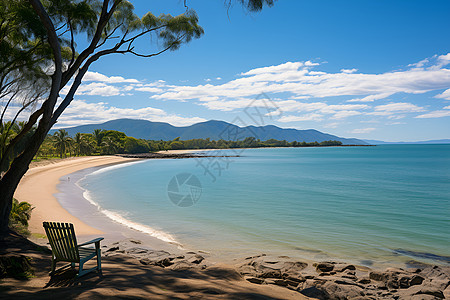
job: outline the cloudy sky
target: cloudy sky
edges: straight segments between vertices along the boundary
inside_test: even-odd
[[[56,127],[65,127],[91,123],[97,123],[119,118],[132,118],[166,122],[180,127],[212,119],[233,122],[239,125],[274,125],[285,128],[314,129],[341,136],[390,141],[411,141],[450,138],[450,1],[361,1],[312,0],[293,1],[279,0],[274,6],[259,13],[249,13],[236,4],[228,10],[222,0],[187,0],[189,7],[197,11],[200,23],[205,30],[205,35],[178,50],[149,59],[118,55],[104,58],[95,63],[85,77],[73,103],[61,117]],[[168,13],[176,15],[184,11],[183,0],[150,1],[132,1],[139,16],[150,10],[155,14]],[[160,46],[153,40],[146,40],[137,45],[144,51],[156,51]],[[247,113],[249,108],[260,113],[254,119]]]

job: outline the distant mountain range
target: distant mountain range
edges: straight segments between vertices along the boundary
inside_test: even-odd
[[[212,140],[224,139],[225,140],[239,140],[248,137],[254,137],[263,141],[271,139],[291,141],[320,142],[330,140],[335,140],[340,141],[345,145],[366,145],[370,143],[354,138],[343,138],[311,129],[305,130],[289,129],[285,129],[270,125],[258,127],[254,126],[241,127],[222,121],[207,121],[184,127],[176,127],[167,123],[159,122],[153,122],[145,120],[127,119],[118,119],[99,124],[95,124],[83,125],[64,129],[68,132],[70,136],[74,136],[77,132],[84,133],[92,133],[95,129],[110,130],[114,130],[123,132],[128,136],[144,139],[155,140],[172,140],[178,137],[182,140],[194,139],[199,138],[204,139],[209,138]],[[57,131],[53,130],[50,133]]]
[[[426,141],[404,142],[388,142],[377,140],[372,140],[364,139],[363,141],[373,145],[393,144],[450,144],[450,139],[428,140]]]

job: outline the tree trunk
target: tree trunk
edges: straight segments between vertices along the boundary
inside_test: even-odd
[[[15,191],[22,177],[25,175],[34,156],[38,151],[41,144],[45,138],[48,131],[47,126],[40,124],[40,125],[34,134],[27,148],[23,152],[22,154],[15,158],[8,170],[0,180],[0,234],[6,233],[8,230],[9,216],[12,206],[12,199]]]

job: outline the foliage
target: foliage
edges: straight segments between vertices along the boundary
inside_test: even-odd
[[[53,138],[54,142],[54,146],[58,152],[60,156],[60,158],[66,157],[67,156],[67,152],[71,149],[72,144],[72,140],[69,136],[66,130],[62,129],[60,129],[60,130],[54,133]]]
[[[74,95],[91,64],[107,54],[129,54],[149,58],[168,51],[176,50],[183,44],[200,37],[203,33],[195,12],[191,10],[177,16],[166,14],[156,16],[149,12],[140,17],[135,14],[133,5],[127,0],[3,0],[0,5],[0,124],[4,124],[3,118],[12,115],[11,124],[15,124],[20,115],[29,110],[30,115],[27,121],[17,134],[10,138],[5,133],[11,130],[2,128],[2,140],[0,144],[0,180],[7,173],[10,165],[16,159],[21,168],[17,176],[23,176],[27,166],[45,140],[47,133],[73,99]],[[63,157],[73,150],[79,155],[83,152],[89,152],[92,145],[88,140],[77,139],[76,148],[67,148],[66,136],[58,136],[54,138],[60,140],[54,145]],[[145,49],[138,49],[137,41],[146,38],[150,40]],[[84,49],[78,47],[77,39],[88,38],[88,46]],[[116,145],[117,139],[112,138],[112,142],[106,141],[110,153]],[[20,178],[17,178],[7,185],[14,189]],[[64,95],[59,92],[70,83],[70,90]],[[102,136],[96,137],[97,143],[96,147],[102,147]],[[63,99],[57,102],[59,95]]]
[[[13,198],[12,207],[9,218],[9,225],[13,228],[18,232],[25,235],[29,235],[28,226],[28,222],[31,217],[31,213],[34,208],[27,202],[19,202],[17,199]]]
[[[0,160],[0,231],[6,231],[8,226],[8,218],[12,203],[12,198],[21,178],[25,175],[29,165],[47,139],[47,134],[67,107],[71,104],[83,78],[92,64],[104,56],[114,54],[128,54],[148,58],[159,55],[167,51],[179,49],[181,45],[199,37],[204,33],[202,28],[198,23],[198,17],[194,11],[189,10],[178,16],[163,14],[156,16],[149,12],[140,17],[135,14],[131,1],[120,0],[1,0],[0,5],[0,124],[4,124],[4,117],[13,115],[11,125],[25,112],[29,113],[26,123],[14,137],[8,137],[9,129],[2,128],[2,140]],[[73,149],[66,146],[71,143],[64,135],[55,136],[55,145],[61,157],[71,153]],[[271,4],[272,0],[241,0],[251,10],[259,10],[263,3]],[[104,145],[109,153],[115,148],[115,141],[111,138]],[[136,42],[145,38],[149,41],[145,49],[140,49],[136,46],[143,44]],[[81,136],[78,147],[76,153],[81,154]],[[97,148],[102,146],[103,140],[97,140]],[[70,87],[65,95],[60,92],[66,87]],[[88,43],[79,43],[79,39],[86,39]],[[80,49],[79,45],[88,45]]]
[[[234,141],[202,139],[198,139],[182,140],[178,137],[171,141],[138,139],[126,136],[123,132],[112,130],[102,130],[96,129],[92,134],[80,133],[76,133],[73,139],[68,136],[66,130],[60,130],[55,132],[54,136],[48,136],[42,145],[39,151],[41,158],[58,156],[65,157],[72,154],[76,156],[85,155],[104,155],[145,153],[164,150],[201,149],[221,149],[244,148],[279,147],[312,147],[335,146],[341,146],[343,142],[337,141],[333,141],[313,142],[309,143],[296,141],[290,142],[273,139],[262,141],[253,137],[248,137],[242,140]],[[96,141],[101,137],[99,146]],[[66,150],[60,150],[63,144]]]

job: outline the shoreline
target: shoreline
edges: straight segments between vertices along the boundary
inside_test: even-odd
[[[89,196],[89,192],[80,186],[77,182],[86,176],[98,171],[147,161],[148,157],[144,158],[115,156],[95,156],[91,157],[74,157],[56,161],[38,162],[38,166],[32,166],[21,181],[15,195],[16,199],[29,202],[34,207],[29,224],[29,230],[34,238],[45,234],[42,224],[43,221],[52,221],[73,223],[77,234],[85,239],[100,235],[104,236],[107,244],[130,238],[141,240],[147,246],[154,249],[158,248],[173,252],[188,251],[199,251],[222,263],[232,263],[245,256],[258,255],[260,251],[248,251],[241,256],[221,253],[205,252],[190,245],[183,245],[168,233],[128,219],[120,214],[104,209]],[[288,255],[293,258],[311,262],[319,260],[324,261],[335,261],[345,263],[361,264],[353,259],[340,258],[318,250],[304,250],[309,253],[321,253],[321,255],[295,255],[289,252],[271,251],[265,253],[269,255]],[[377,270],[387,267],[408,267],[405,262],[384,261],[376,264],[362,264],[362,266]],[[203,149],[199,150],[169,150],[170,154],[177,156],[192,152],[196,156],[203,156],[200,151],[216,151],[221,149]],[[415,261],[408,254],[412,266],[427,263]],[[150,157],[150,159],[162,159],[159,157]]]
[[[29,230],[34,233],[43,233],[42,221],[72,222],[81,241],[101,235],[105,237],[102,252],[106,262],[128,257],[129,265],[122,265],[121,268],[156,268],[171,278],[184,275],[178,271],[201,272],[208,274],[209,270],[233,270],[236,274],[233,281],[263,292],[269,287],[280,288],[279,293],[286,293],[279,299],[302,298],[302,296],[317,297],[336,295],[346,296],[371,296],[380,299],[390,299],[394,296],[433,295],[450,295],[450,286],[442,284],[442,278],[450,278],[450,267],[425,265],[417,268],[388,268],[384,271],[341,262],[300,260],[284,256],[261,254],[245,258],[235,258],[234,263],[225,263],[211,260],[211,256],[200,251],[192,252],[126,227],[100,215],[99,211],[95,212],[95,206],[83,197],[83,191],[76,183],[78,179],[94,171],[109,166],[140,161],[142,160],[110,156],[106,157],[87,157],[64,160],[42,166],[31,168],[21,182],[15,196],[20,201],[28,201],[36,208],[32,215]],[[66,198],[78,199],[82,206],[69,207],[63,198],[58,201],[57,196],[66,192]],[[85,215],[76,213],[80,217],[73,216],[73,209],[77,209]],[[46,240],[40,239],[39,243],[45,245]],[[67,181],[59,180],[67,176]],[[79,191],[72,190],[75,186]]]
[[[64,159],[56,162],[52,161],[44,163],[44,165],[32,166],[27,172],[20,182],[14,196],[17,200],[29,202],[34,207],[29,224],[29,229],[31,233],[45,234],[42,224],[43,221],[50,221],[69,222],[74,224],[78,235],[88,235],[101,234],[102,231],[92,227],[71,214],[59,203],[54,195],[60,192],[56,189],[61,177],[66,176],[70,174],[87,168],[112,165],[136,161],[138,159],[130,159],[113,156],[89,157],[81,157]]]

